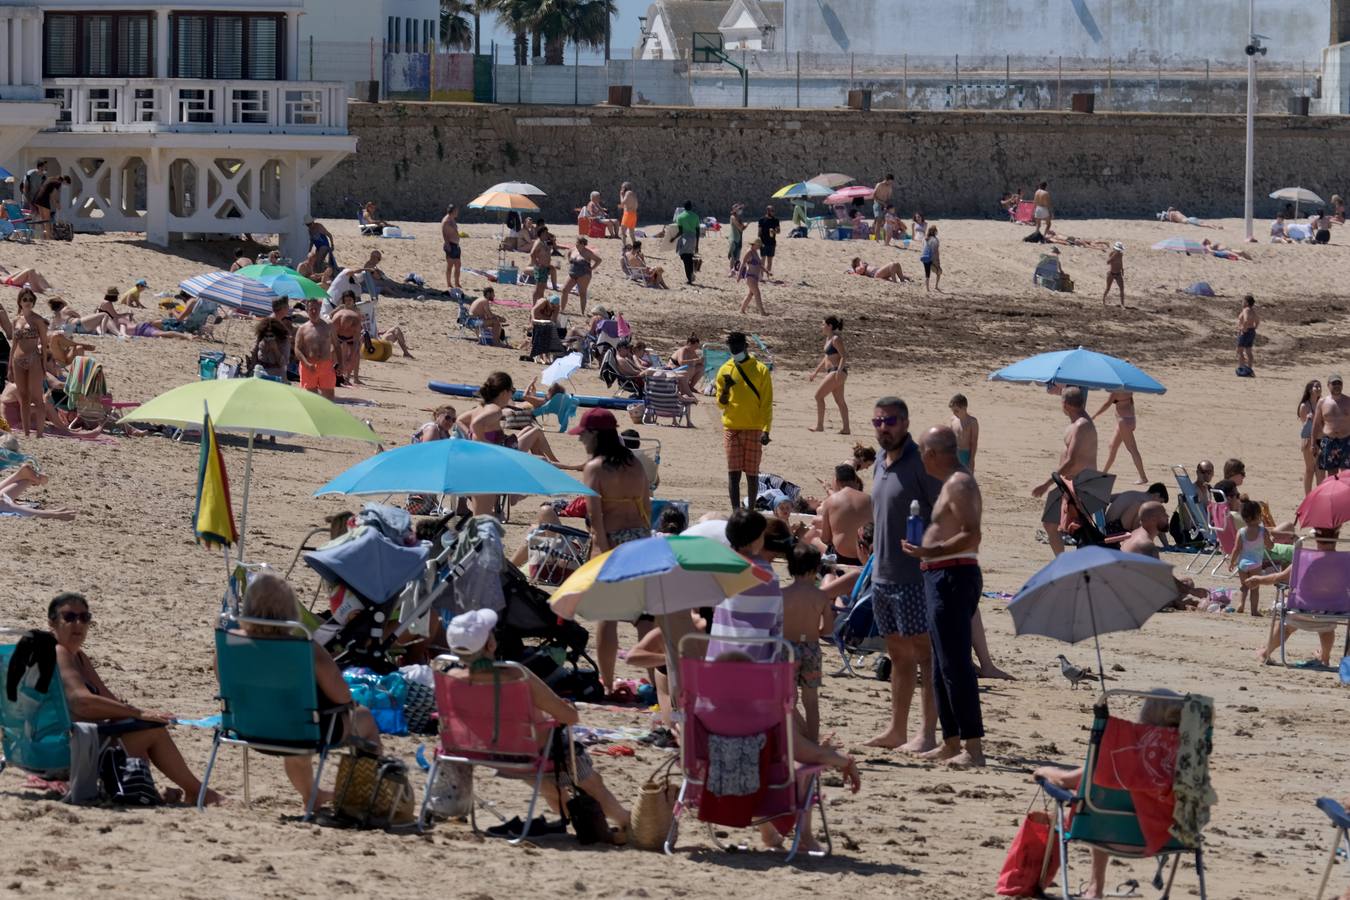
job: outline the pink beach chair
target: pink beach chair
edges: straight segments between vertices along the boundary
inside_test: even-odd
[[[533,788],[521,834],[509,842],[516,845],[527,838],[545,774],[553,769],[549,756],[555,729],[564,728],[570,745],[570,730],[538,711],[531,700],[527,670],[516,662],[497,662],[494,667],[500,677],[499,683],[473,683],[465,679],[451,677],[446,670],[450,664],[458,662],[455,656],[442,655],[435,660],[434,670],[435,700],[440,725],[439,742],[429,773],[419,823],[426,825],[431,792],[440,764],[451,763],[490,768],[502,774],[520,777],[533,777]],[[476,820],[471,806],[469,820],[477,833]]]
[[[1290,624],[1312,630],[1332,629],[1341,624],[1350,625],[1350,540],[1329,541],[1300,538],[1295,543],[1288,589],[1278,586],[1276,606],[1279,620],[1281,661],[1286,666],[1284,626]],[[1350,628],[1341,655],[1350,654]],[[1319,545],[1331,543],[1335,549],[1319,549]]]
[[[1026,225],[1035,225],[1034,215],[1035,203],[1023,200],[1010,210],[1010,217],[1013,222]]]
[[[1219,558],[1209,574],[1216,575],[1232,553],[1238,539],[1237,529],[1234,518],[1226,504],[1212,501],[1209,505],[1209,519],[1218,542]]]
[[[715,827],[748,827],[771,821],[785,837],[791,829],[792,841],[784,862],[794,859],[803,836],[806,817],[813,804],[817,809],[828,852],[833,849],[818,784],[822,766],[798,766],[794,761],[792,720],[796,697],[796,673],[791,645],[780,638],[735,638],[736,644],[771,644],[778,647],[778,662],[705,661],[702,645],[692,646],[689,641],[707,642],[706,635],[688,635],[680,641],[679,693],[685,721],[681,744],[681,761],[684,774],[664,849],[673,854],[681,815],[692,808],[709,826],[709,834],[718,848],[727,849],[717,838]],[[749,738],[764,734],[766,741],[759,758],[760,790],[749,797],[715,798],[707,788],[710,774],[710,737]],[[689,659],[686,648],[699,651]]]

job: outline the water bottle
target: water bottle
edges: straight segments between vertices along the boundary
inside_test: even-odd
[[[910,506],[910,514],[906,523],[906,542],[916,546],[922,543],[924,528],[924,523],[920,515],[920,503],[915,499]]]

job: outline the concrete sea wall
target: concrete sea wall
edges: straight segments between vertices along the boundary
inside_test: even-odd
[[[548,222],[571,221],[592,190],[599,190],[613,209],[620,181],[632,180],[642,199],[643,222],[666,218],[676,205],[691,199],[700,213],[725,218],[732,200],[746,200],[754,211],[781,185],[825,171],[845,172],[869,182],[890,171],[898,178],[900,203],[948,216],[991,215],[1001,191],[1049,180],[1060,212],[1067,216],[1141,216],[1172,206],[1204,217],[1241,215],[1244,124],[1241,116],[1003,112],[910,112],[890,111],[531,107],[472,104],[352,103],[348,126],[359,139],[358,150],[320,181],[312,196],[317,215],[354,218],[356,202],[374,198],[391,219],[438,219],[448,202],[463,204],[495,181],[525,179],[549,192],[541,201]],[[1259,215],[1273,215],[1279,205],[1264,196],[1280,186],[1301,185],[1322,194],[1344,193],[1350,167],[1350,117],[1258,116],[1256,176]],[[470,212],[463,221],[493,220]]]

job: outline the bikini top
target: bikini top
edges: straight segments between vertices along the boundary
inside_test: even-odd
[[[832,336],[826,340],[824,352],[826,356],[838,355],[839,352],[834,345],[835,337]]]

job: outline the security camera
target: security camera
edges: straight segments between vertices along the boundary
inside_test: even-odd
[[[1259,55],[1266,56],[1269,50],[1262,44],[1262,39],[1268,39],[1268,37],[1263,35],[1253,34],[1251,37],[1251,41],[1245,48],[1246,55],[1251,56]]]

